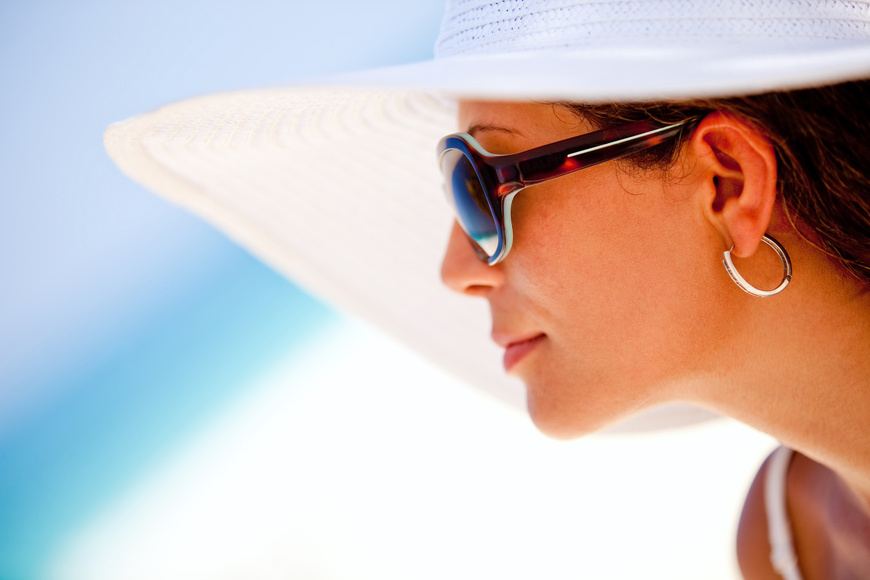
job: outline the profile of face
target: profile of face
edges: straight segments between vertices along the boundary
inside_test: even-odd
[[[465,295],[487,299],[492,313],[492,339],[505,349],[505,368],[526,382],[529,413],[540,430],[554,437],[567,438],[594,431],[635,412],[660,403],[692,399],[692,384],[715,372],[730,347],[729,300],[742,299],[721,265],[722,252],[728,249],[721,218],[723,158],[703,142],[693,147],[694,136],[671,169],[641,171],[625,161],[610,161],[524,190],[515,197],[512,208],[513,246],[505,260],[490,267],[479,259],[459,225],[454,225],[441,270],[445,285]],[[487,151],[497,154],[515,153],[592,131],[593,127],[565,106],[551,104],[464,101],[459,108],[460,129],[471,133]]]

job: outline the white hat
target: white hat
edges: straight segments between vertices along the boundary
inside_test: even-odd
[[[489,341],[489,314],[485,303],[450,293],[439,281],[439,265],[453,217],[442,195],[434,146],[443,135],[456,131],[455,97],[482,97],[517,100],[628,101],[735,95],[814,86],[870,77],[870,3],[858,0],[524,0],[455,0],[449,3],[433,61],[345,75],[313,85],[212,95],[180,102],[111,126],[105,134],[106,149],[122,171],[146,187],[200,215],[301,286],[334,305],[367,319],[466,381],[512,404],[524,406],[524,386],[503,374],[499,349]],[[646,412],[625,425],[634,429],[693,422],[710,414],[680,405]]]

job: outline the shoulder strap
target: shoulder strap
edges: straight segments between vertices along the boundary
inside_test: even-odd
[[[765,504],[767,517],[769,542],[771,547],[770,559],[775,570],[786,580],[802,580],[793,545],[790,522],[788,518],[786,503],[786,489],[788,468],[793,453],[790,448],[782,446],[773,452],[765,476]]]

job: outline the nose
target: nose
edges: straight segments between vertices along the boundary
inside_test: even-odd
[[[481,260],[471,246],[465,234],[458,223],[454,222],[445,254],[441,265],[441,277],[444,284],[449,288],[457,292],[471,296],[486,296],[489,292],[503,283],[504,275],[500,265],[490,266]]]

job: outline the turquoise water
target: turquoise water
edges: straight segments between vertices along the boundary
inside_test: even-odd
[[[0,441],[0,578],[12,580],[38,578],[40,569],[61,541],[136,481],[210,417],[231,405],[256,379],[337,317],[325,307],[243,252],[236,250],[210,278],[167,306],[144,329],[105,346],[115,354],[105,362],[79,376],[63,377],[63,393]]]

